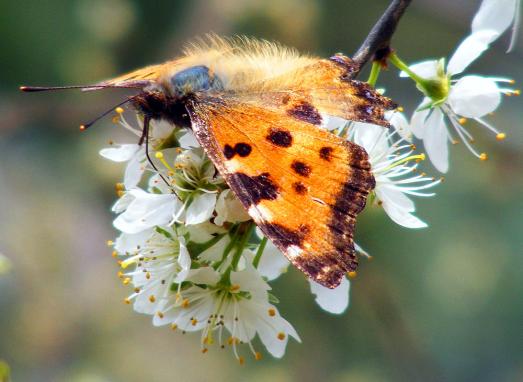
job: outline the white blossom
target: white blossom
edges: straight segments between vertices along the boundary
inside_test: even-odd
[[[325,311],[335,314],[341,314],[346,310],[349,304],[349,300],[350,282],[345,276],[341,281],[340,285],[334,289],[327,288],[309,279],[311,293],[316,296],[315,301]]]
[[[448,171],[448,142],[455,143],[459,142],[452,136],[452,130],[456,132],[460,139],[475,156],[483,160],[487,159],[487,154],[479,153],[472,147],[473,137],[463,125],[467,119],[471,119],[495,134],[498,140],[503,140],[506,136],[482,118],[497,109],[501,102],[501,95],[519,94],[519,92],[501,86],[502,83],[512,83],[512,81],[504,78],[486,77],[475,75],[469,75],[456,79],[452,77],[461,73],[487,48],[493,32],[488,30],[480,30],[466,38],[460,45],[450,59],[446,69],[443,61],[431,60],[410,66],[410,70],[421,79],[416,79],[419,88],[425,93],[425,97],[411,119],[411,129],[415,136],[423,141],[424,146],[431,161],[437,170],[444,173]],[[452,129],[447,128],[446,119],[450,122]],[[402,72],[402,76],[407,76],[406,72]]]
[[[510,44],[507,51],[511,51],[515,45],[519,29],[520,19],[520,6],[521,8],[520,0],[483,0],[479,9],[472,22],[472,33],[483,30],[487,30],[495,32],[491,37],[490,43],[497,39],[500,36],[512,25],[512,32]]]

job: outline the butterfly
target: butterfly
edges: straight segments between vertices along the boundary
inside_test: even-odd
[[[213,35],[189,45],[181,57],[158,65],[152,65],[88,87],[79,87],[88,90],[108,88],[132,88],[140,91],[128,100],[143,117],[144,127],[140,143],[147,142],[150,120],[164,119],[175,125],[191,128],[201,146],[259,228],[294,265],[315,281],[329,288],[336,288],[347,272],[354,272],[358,264],[353,238],[356,216],[363,210],[368,195],[375,185],[367,154],[363,148],[324,129],[331,118],[390,126],[383,115],[397,106],[366,83],[351,79],[355,66],[351,59],[341,54],[326,59],[304,55],[275,43],[245,38],[224,39]],[[26,91],[45,89],[24,87]]]

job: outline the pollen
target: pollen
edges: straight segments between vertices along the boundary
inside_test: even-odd
[[[277,335],[277,337],[278,339],[283,341],[285,338],[285,333],[281,332],[280,331]]]
[[[125,195],[125,191],[119,190],[121,191],[117,191],[117,196],[120,198],[124,196]]]
[[[479,157],[480,160],[484,161],[488,160],[488,156],[487,153],[481,153]]]
[[[113,258],[117,257],[118,254],[117,251],[112,251],[111,255]]]
[[[197,319],[193,318],[192,320],[191,318],[191,324],[192,326],[196,326],[197,322],[198,323]]]
[[[115,110],[115,111],[117,114],[121,114],[124,113],[124,109],[121,107],[117,107]]]
[[[108,240],[106,243],[106,245],[110,247],[114,245],[114,242],[112,240]]]
[[[163,159],[164,157],[163,153],[161,152],[156,152],[155,155],[156,158],[159,159]]]
[[[150,295],[149,297],[149,301],[152,303],[154,303],[156,301],[156,297],[154,295]]]
[[[461,117],[463,118],[461,118],[458,120],[459,124],[463,125],[467,122],[467,118]]]
[[[129,305],[131,302],[129,298],[125,298],[124,301],[124,303]]]
[[[506,138],[506,134],[504,133],[499,133],[496,135],[496,139],[499,141],[501,141],[505,139]]]
[[[517,89],[513,91],[513,94],[517,96],[520,96],[521,92],[521,90],[519,89]]]
[[[403,112],[404,110],[405,109],[401,106],[399,106],[396,110],[399,112]]]
[[[239,361],[240,365],[244,365],[245,361],[244,357],[241,356],[238,358],[238,363]]]
[[[157,314],[157,316],[161,319],[165,318],[164,317],[164,314],[162,312],[158,311]]]
[[[258,361],[262,359],[262,354],[259,352],[255,352],[254,357],[256,358],[254,359]]]
[[[120,116],[118,115],[114,116],[113,116],[111,120],[112,123],[114,124],[118,124],[120,121]]]
[[[122,183],[116,183],[115,186],[115,190],[118,191],[123,191],[125,189],[125,185]]]
[[[150,272],[146,272],[145,276],[148,281],[151,277],[151,276]]]
[[[124,275],[122,271],[118,271],[118,272],[117,274],[118,278],[122,279]]]
[[[178,327],[178,325],[174,323],[172,325],[171,323],[171,328],[174,332]]]
[[[351,271],[349,272],[348,273],[348,277],[352,279],[355,279],[353,278],[357,277],[357,272],[355,271]]]
[[[188,307],[190,302],[189,303],[189,299],[184,299],[181,304],[181,305],[183,308],[187,308]]]
[[[124,278],[122,282],[123,282],[124,285],[128,285],[130,283],[131,279],[132,278],[127,277],[125,278]]]
[[[274,317],[276,314],[276,312],[274,308],[270,308],[269,310],[268,308],[268,315],[272,317]]]
[[[207,348],[203,348],[201,351],[203,355],[204,354],[208,352],[208,349]]]

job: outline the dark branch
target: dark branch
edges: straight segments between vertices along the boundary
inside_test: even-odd
[[[363,43],[354,55],[353,60],[356,65],[356,70],[352,73],[355,77],[364,65],[375,56],[377,52],[384,51],[388,51],[390,47],[390,41],[405,10],[413,0],[393,0],[385,12],[377,22],[372,29]]]

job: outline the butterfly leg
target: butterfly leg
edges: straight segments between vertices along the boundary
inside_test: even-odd
[[[141,137],[140,138],[138,144],[141,146],[145,141],[145,151],[146,157],[148,161],[151,165],[152,167],[158,174],[168,187],[171,188],[171,186],[164,176],[160,173],[158,169],[152,160],[149,153],[149,132],[150,122],[151,118],[148,116],[144,116],[144,123]]]

